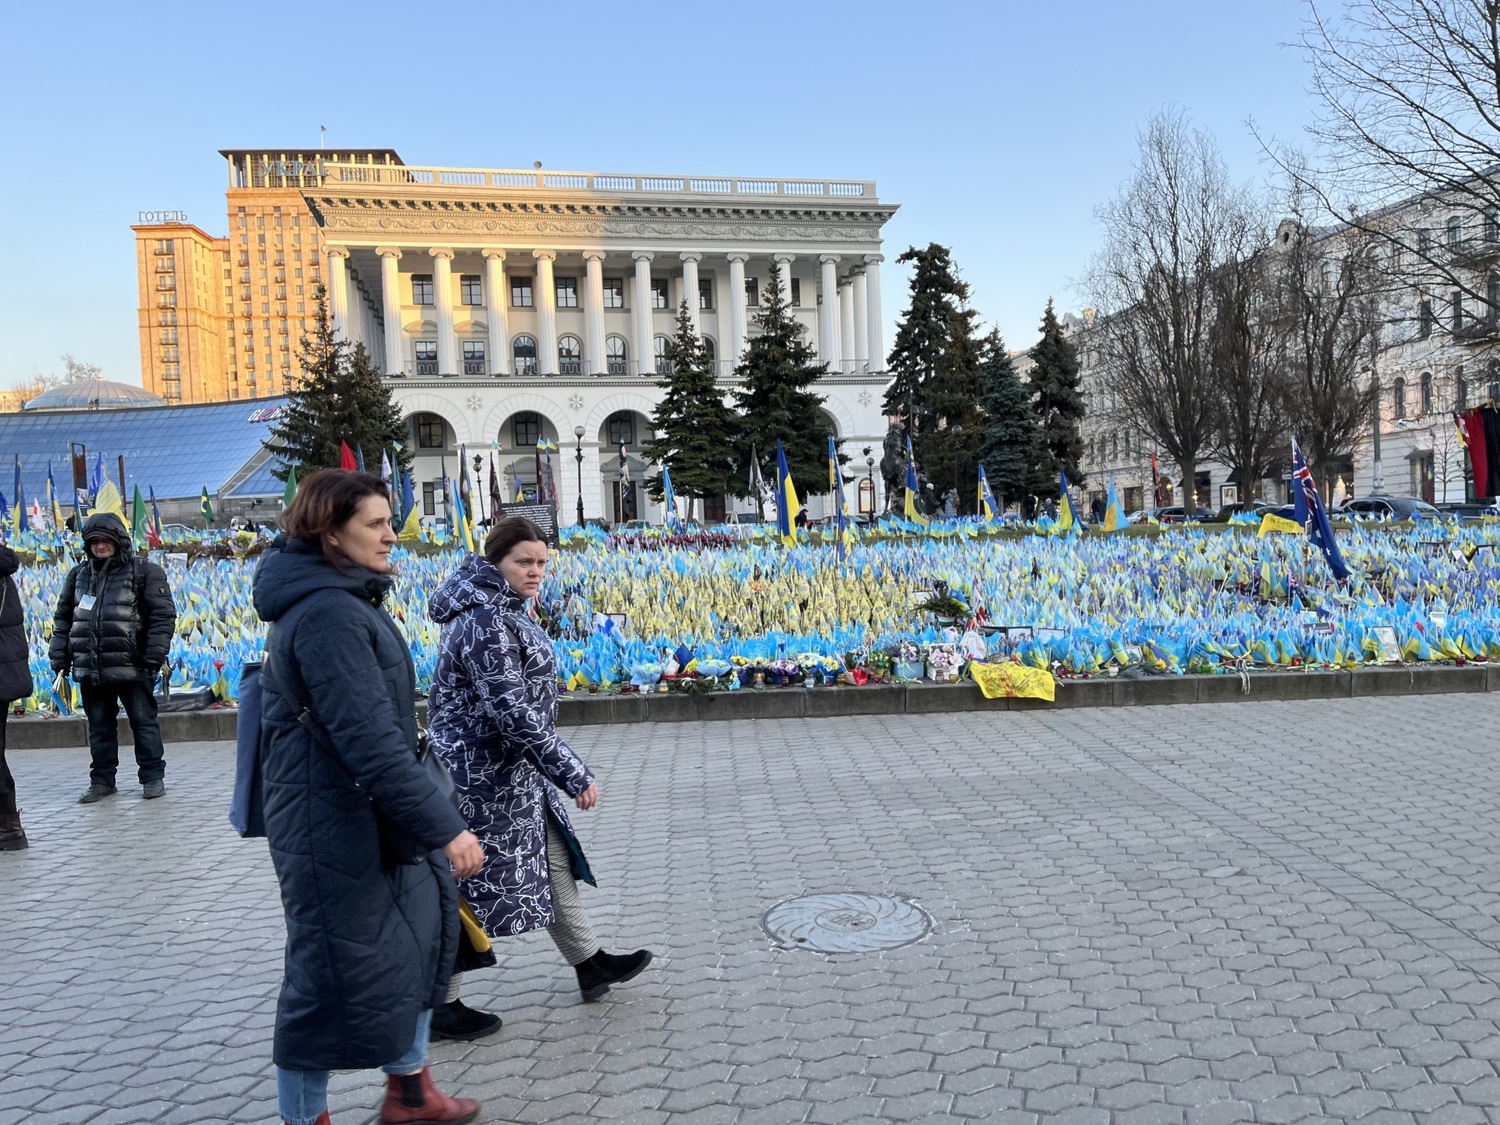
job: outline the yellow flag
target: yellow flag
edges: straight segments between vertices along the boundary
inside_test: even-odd
[[[974,661],[969,664],[970,673],[986,698],[1034,698],[1055,702],[1055,681],[1051,672],[1040,668],[1034,668],[1012,663],[991,664]]]
[[[1275,533],[1300,534],[1304,531],[1302,525],[1292,519],[1285,518],[1268,511],[1263,517],[1258,532],[1258,538]]]
[[[111,481],[105,481],[96,494],[94,504],[87,515],[102,513],[113,513],[125,523],[123,500],[117,486]]]

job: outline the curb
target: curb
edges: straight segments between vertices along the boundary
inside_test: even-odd
[[[1130,679],[1111,678],[1058,681],[1055,703],[1025,699],[986,700],[973,682],[944,686],[910,683],[844,688],[771,688],[697,694],[662,694],[602,696],[564,696],[559,702],[558,725],[565,727],[636,723],[839,717],[861,715],[1050,710],[1081,708],[1380,697],[1458,693],[1500,693],[1500,664],[1486,665],[1364,668],[1353,671],[1262,672],[1249,674],[1249,693],[1238,675],[1191,675]],[[10,718],[6,730],[8,749],[87,747],[86,720],[72,716],[54,719]],[[167,742],[234,740],[238,712],[228,710],[161,713],[162,738]],[[123,716],[119,724],[121,745],[134,741]],[[426,700],[418,702],[418,720],[425,723]]]

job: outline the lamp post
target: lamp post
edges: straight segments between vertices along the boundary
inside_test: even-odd
[[[873,470],[874,460],[871,447],[864,447],[862,451],[867,465],[867,476],[870,482],[871,510],[869,514],[871,523],[874,522],[875,513],[879,510],[878,497],[873,481]]]
[[[481,473],[483,465],[483,456],[479,454],[474,454],[473,459],[475,479],[481,487],[475,491],[479,498],[476,505],[479,511],[480,518],[478,522],[482,523],[485,517],[484,513],[483,480]]]
[[[582,474],[583,460],[582,441],[585,431],[583,425],[577,425],[574,430],[576,441],[576,454],[578,491],[576,512],[578,525],[582,526],[585,522],[584,505],[582,494]]]

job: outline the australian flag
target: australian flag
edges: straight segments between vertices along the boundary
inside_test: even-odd
[[[1310,540],[1321,549],[1336,580],[1345,581],[1350,573],[1338,547],[1332,527],[1311,473],[1294,438],[1292,445],[1293,464],[1292,481],[1294,517],[1305,529]]]

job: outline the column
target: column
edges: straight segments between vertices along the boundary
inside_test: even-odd
[[[846,356],[855,360],[857,372],[866,372],[871,371],[869,345],[868,322],[868,289],[866,276],[863,268],[857,267],[853,277],[852,289],[853,300],[854,350],[852,357]]]
[[[596,377],[605,374],[602,269],[603,251],[587,250],[583,252],[586,267],[585,341],[586,373]]]
[[[738,365],[745,347],[747,334],[746,319],[745,263],[749,255],[741,251],[734,251],[727,254],[729,265],[729,300],[730,326],[729,339],[724,342],[724,357],[730,361],[731,368]]]
[[[502,249],[486,249],[482,251],[486,264],[485,293],[487,332],[486,360],[489,374],[498,375],[504,373],[508,355],[508,329],[506,319],[506,311],[508,298],[506,277],[504,268],[506,251]]]
[[[533,255],[537,261],[536,291],[535,297],[538,321],[538,374],[556,375],[558,366],[556,316],[556,292],[553,269],[556,252],[552,250],[533,250]]]
[[[329,308],[332,331],[339,337],[346,340],[350,339],[347,268],[348,250],[341,246],[327,246],[326,251],[328,258]]]
[[[699,289],[698,264],[702,255],[695,252],[685,252],[680,255],[683,265],[683,299],[687,305],[691,324],[695,334],[701,334],[699,319]]]
[[[792,300],[790,263],[795,260],[795,254],[787,253],[775,253],[773,257],[773,269],[778,273],[783,302],[790,305]]]
[[[854,370],[855,337],[853,312],[854,306],[852,281],[841,284],[839,288],[840,308],[840,370],[847,373]]]
[[[435,247],[428,250],[433,260],[433,282],[437,319],[437,342],[438,372],[440,376],[450,376],[462,372],[455,358],[455,344],[453,298],[451,282],[451,262],[454,251],[445,247]]]
[[[403,254],[399,248],[389,247],[376,247],[381,261],[382,303],[384,322],[385,360],[384,371],[389,375],[404,375],[406,371],[401,315],[402,301],[399,287],[400,281],[398,263]]]
[[[871,372],[884,372],[888,368],[883,346],[883,324],[881,306],[880,264],[884,256],[876,254],[863,257],[866,269],[868,347]]]
[[[820,343],[820,361],[836,366],[839,340],[838,316],[837,269],[840,259],[838,255],[820,255],[821,271],[821,307],[819,311]]]
[[[653,252],[637,251],[633,253],[635,267],[635,349],[636,371],[643,376],[654,374],[652,293],[651,284],[651,263],[654,257]]]

